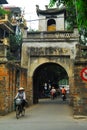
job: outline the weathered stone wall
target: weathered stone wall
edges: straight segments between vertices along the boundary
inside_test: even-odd
[[[14,65],[10,64],[9,64],[5,62],[6,63],[0,63],[0,115],[4,115],[14,110],[14,98],[17,92],[18,88],[20,85],[26,89],[27,83],[27,72],[26,70]],[[20,81],[19,81],[20,83],[18,87],[16,79],[17,74],[16,73],[18,69],[20,72],[20,78],[19,76]]]
[[[28,90],[30,95],[28,95],[29,101],[32,105],[33,102],[33,98],[35,98],[34,100],[37,100],[35,101],[36,103],[38,99],[37,98],[33,92],[33,87],[34,89],[33,82],[33,75],[36,69],[41,65],[45,63],[54,63],[59,65],[63,67],[67,73],[69,77],[69,81],[71,90],[71,100],[70,104],[74,104],[72,103],[73,97],[73,93],[72,95],[74,79],[73,72],[73,68],[74,60],[76,56],[76,46],[78,43],[78,35],[75,29],[74,32],[74,33],[70,31],[64,31],[46,32],[38,32],[28,33],[27,35],[27,39],[24,39],[24,41],[22,45],[22,51],[21,66],[27,69],[28,69],[28,82],[27,86],[28,86],[27,90]]]
[[[70,93],[70,105],[74,106],[73,107],[73,114],[76,115],[87,115],[87,81],[82,80],[81,76],[80,75],[82,69],[86,67],[87,67],[87,47],[83,46],[81,48],[81,46],[78,42],[78,34],[75,29],[75,31],[74,33],[64,32],[53,32],[55,33],[49,32],[51,33],[41,32],[28,34],[28,38],[24,40],[22,48],[22,58],[21,63],[22,67],[27,68],[28,70],[28,80],[27,89],[29,92],[29,99],[32,104],[33,102],[33,96],[36,96],[34,95],[33,94],[33,75],[36,69],[41,65],[45,63],[50,63],[50,62],[58,64],[62,66],[66,71],[69,77]],[[34,99],[37,100],[39,99]]]
[[[74,42],[73,46],[72,43],[73,42],[64,42],[66,43],[61,42],[57,43],[56,41],[56,43],[52,42],[45,42],[47,43],[41,42],[43,43],[37,42],[35,43],[33,42],[28,43],[30,44],[24,43],[22,47],[23,48],[22,55],[21,65],[25,68],[28,68],[28,65],[30,61],[30,57],[32,57],[36,56],[36,57],[40,55],[41,57],[45,57],[58,56],[68,56],[66,55],[70,56],[70,59],[74,59],[76,55],[75,46],[76,43],[77,45],[77,42]]]
[[[2,62],[3,61],[7,61],[6,54],[7,56],[7,46],[4,45],[0,43],[0,61]]]
[[[29,95],[28,96],[30,104],[34,103],[33,102],[33,97],[34,96],[34,98],[36,98],[35,95],[33,95],[33,81],[33,75],[36,69],[41,65],[45,63],[54,63],[59,65],[63,67],[67,73],[69,77],[69,81],[72,81],[73,75],[73,61],[75,53],[74,54],[73,48],[72,46],[70,50],[70,47],[66,48],[68,47],[57,47],[57,42],[56,45],[53,43],[54,44],[51,48],[51,44],[49,48],[49,43],[46,43],[46,45],[43,45],[43,47],[38,43],[36,43],[40,45],[37,48],[36,44],[32,43],[28,44],[24,44],[23,53],[23,57],[22,56],[23,60],[21,63],[24,63],[21,65],[27,68],[28,68],[28,82],[27,86],[28,86],[27,90],[29,91]],[[73,81],[72,84],[70,82],[70,86],[72,89],[73,85]],[[39,100],[37,99],[35,99],[35,100]],[[25,57],[27,58],[23,58],[24,57]],[[43,44],[45,44],[44,42]]]
[[[0,64],[0,114],[3,114],[5,110],[6,106],[6,78],[8,74],[6,69],[5,71],[5,67],[4,64]]]
[[[87,63],[85,61],[83,62],[80,61],[82,60],[75,62],[74,73],[74,89],[73,93],[74,101],[74,107],[73,111],[74,115],[87,115],[87,81],[83,80],[81,77],[81,72],[83,68],[87,67]]]
[[[33,78],[31,76],[30,77],[28,73],[28,80],[27,84],[28,82],[27,87],[27,91],[28,95],[27,93],[27,98],[29,102],[29,105],[32,105],[33,103],[33,95],[34,97],[33,92]]]

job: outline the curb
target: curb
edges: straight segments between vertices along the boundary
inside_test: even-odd
[[[74,117],[73,115],[74,119],[87,119],[87,116],[79,115],[74,115]]]

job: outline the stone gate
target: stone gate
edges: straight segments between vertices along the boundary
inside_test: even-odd
[[[65,8],[64,8],[60,10],[55,10],[55,11],[51,9],[51,10],[47,8],[46,11],[42,11],[38,9],[40,8],[37,5],[37,13],[39,17],[44,19],[42,23],[41,18],[39,21],[39,31],[35,32],[27,32],[23,40],[22,48],[21,65],[24,68],[28,69],[27,86],[27,90],[26,88],[28,100],[31,104],[36,103],[38,103],[38,83],[40,79],[40,77],[38,80],[39,71],[43,70],[45,65],[55,65],[65,70],[65,73],[67,73],[68,81],[69,81],[70,93],[70,105],[74,106],[73,107],[73,114],[76,115],[86,115],[87,113],[87,82],[83,80],[82,79],[80,75],[81,74],[81,70],[87,66],[86,58],[83,57],[82,52],[86,52],[87,48],[84,47],[79,44],[79,37],[78,32],[76,28],[75,27],[73,31],[66,31],[64,24]]]

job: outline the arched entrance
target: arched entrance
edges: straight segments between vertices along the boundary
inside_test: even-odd
[[[41,65],[37,68],[36,69],[34,72],[33,77],[33,103],[38,103],[38,99],[41,98],[45,98],[45,96],[43,92],[44,92],[44,90],[45,84],[47,88],[46,88],[49,93],[49,89],[51,89],[48,87],[54,85],[56,89],[57,88],[60,87],[58,86],[65,84],[63,85],[67,85],[69,84],[69,80],[68,75],[66,71],[63,67],[56,63],[48,62],[50,63],[45,63]]]
[[[47,22],[47,31],[56,31],[56,21],[53,19],[49,19]]]

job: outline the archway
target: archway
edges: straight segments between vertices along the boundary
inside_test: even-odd
[[[53,19],[49,19],[47,22],[47,31],[56,31],[56,21]]]
[[[45,86],[43,85],[47,84],[47,88],[45,89],[49,90],[49,85],[53,86],[51,85],[54,85],[57,89],[59,86],[59,85],[63,83],[65,86],[65,82],[67,84],[69,84],[68,77],[68,75],[66,71],[63,67],[56,63],[48,62],[50,63],[45,63],[41,65],[37,68],[36,69],[34,72],[33,77],[33,103],[38,103],[38,99],[41,98],[45,97],[44,96],[43,94],[44,88]]]

